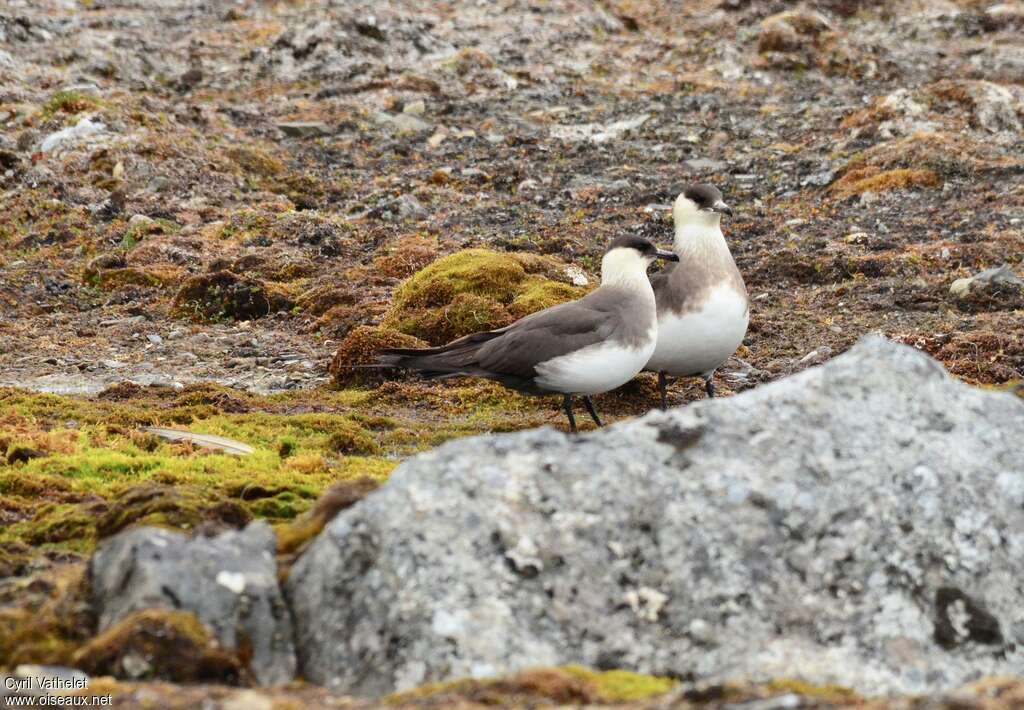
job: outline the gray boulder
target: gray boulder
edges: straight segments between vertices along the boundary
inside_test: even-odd
[[[287,682],[294,677],[296,662],[290,617],[277,580],[275,556],[275,535],[268,524],[262,521],[250,524],[244,530],[224,532],[214,537],[190,537],[181,533],[152,527],[140,527],[123,532],[105,541],[90,560],[89,570],[94,604],[102,632],[133,612],[153,608],[178,609],[192,612],[213,631],[221,645],[229,649],[252,648],[250,668],[258,682],[267,685]]]
[[[502,674],[533,666],[574,663],[706,679],[799,677],[814,683],[837,683],[868,692],[945,690],[983,674],[1019,673],[1024,664],[1024,420],[1024,404],[1011,395],[982,391],[952,380],[938,364],[918,351],[870,337],[821,367],[731,398],[701,402],[577,437],[547,429],[454,441],[403,463],[383,488],[333,520],[293,569],[286,587],[293,611],[301,672],[313,681],[358,694],[375,694],[451,677]]]

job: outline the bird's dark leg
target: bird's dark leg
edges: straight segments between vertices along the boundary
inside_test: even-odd
[[[573,433],[577,433],[577,427],[572,408],[572,395],[568,394],[564,394],[563,405],[564,411],[568,419],[570,427],[570,431]]]
[[[708,397],[711,398],[715,397],[714,371],[712,373],[704,377],[705,388]]]
[[[658,376],[658,387],[661,399],[661,410],[667,410],[667,389],[669,382],[667,375],[664,371],[659,371]]]
[[[584,396],[583,399],[587,410],[592,419],[599,428],[604,426],[597,413],[590,396]]]

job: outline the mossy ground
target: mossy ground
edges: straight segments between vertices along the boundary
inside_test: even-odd
[[[333,482],[385,478],[402,458],[459,436],[558,422],[556,402],[519,396],[491,383],[460,379],[439,387],[416,382],[390,382],[373,389],[286,393],[264,396],[215,385],[194,385],[180,390],[120,385],[91,398],[77,398],[0,388],[0,538],[0,550],[26,545],[34,549],[89,553],[99,538],[131,524],[148,523],[187,529],[204,524],[239,525],[256,516],[281,524],[304,514]],[[140,429],[146,426],[164,426],[233,438],[256,448],[252,455],[237,456],[183,442],[168,443]]]

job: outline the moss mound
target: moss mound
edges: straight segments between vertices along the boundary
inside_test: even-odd
[[[430,264],[437,256],[437,240],[429,237],[415,234],[401,237],[395,245],[379,256],[373,262],[374,270],[383,275],[398,278],[405,278]]]
[[[332,451],[342,454],[353,455],[371,455],[379,453],[379,447],[368,431],[355,421],[342,421],[338,422],[328,441],[328,448]]]
[[[583,295],[584,289],[556,280],[562,272],[553,260],[533,255],[501,253],[483,249],[470,249],[453,254],[436,261],[407,279],[396,291],[391,308],[385,316],[383,326],[437,345],[476,331],[502,327],[527,314]]]
[[[336,515],[361,500],[380,485],[380,481],[366,477],[362,477],[347,481],[340,481],[333,484],[321,495],[313,508],[289,523],[278,526],[276,530],[279,556],[283,556],[280,560],[279,570],[285,575],[290,564]]]
[[[229,271],[221,270],[192,277],[183,284],[174,299],[173,307],[179,314],[199,320],[215,321],[228,319],[247,320],[263,317],[274,311],[290,308],[292,304],[280,294],[271,291],[261,282],[252,278],[239,276]]]
[[[948,133],[934,133],[922,132],[913,135],[883,142],[853,156],[841,172],[844,176],[854,171],[872,167],[882,171],[908,170],[920,174],[931,172],[939,178],[958,177],[968,177],[979,172],[1005,170],[1021,166],[1021,161],[1002,154],[997,147],[986,145],[967,137]]]
[[[875,166],[869,166],[851,170],[831,186],[831,191],[842,196],[861,194],[865,192],[883,192],[895,189],[914,187],[924,187],[931,188],[938,187],[941,183],[938,175],[933,170],[903,169],[883,170]]]
[[[329,367],[330,372],[340,386],[367,385],[381,382],[384,378],[382,371],[372,368],[364,368],[359,366],[373,363],[377,352],[385,348],[406,348],[427,347],[427,343],[416,337],[382,327],[359,326],[351,331],[338,348]]]
[[[74,650],[94,633],[96,623],[89,600],[87,577],[84,564],[62,564],[26,578],[17,580],[1,580],[0,589],[0,668],[16,666],[22,664],[72,665]]]
[[[508,707],[525,707],[551,704],[580,706],[584,705],[611,704],[644,700],[663,695],[677,685],[675,680],[619,670],[600,672],[577,666],[567,666],[558,668],[541,668],[529,670],[506,678],[477,680],[467,679],[426,685],[414,690],[389,696],[385,702],[396,706],[425,705],[444,707],[468,703]]]
[[[96,531],[99,537],[111,536],[131,525],[154,525],[182,529],[191,529],[201,524],[218,528],[226,527],[241,528],[252,518],[243,507],[210,491],[200,491],[188,486],[173,487],[157,484],[144,484],[126,489],[96,522]]]
[[[134,613],[93,639],[74,654],[74,665],[92,675],[110,675],[121,678],[138,679],[161,679],[180,682],[211,681],[237,683],[245,674],[244,668],[235,654],[220,648],[211,633],[191,612],[152,609]]]

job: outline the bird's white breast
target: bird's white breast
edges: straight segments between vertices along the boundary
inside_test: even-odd
[[[687,376],[709,373],[726,361],[741,344],[747,328],[749,317],[748,305],[745,295],[738,291],[729,284],[722,284],[711,291],[699,310],[682,314],[665,311],[659,313],[657,345],[646,369],[654,371],[664,371],[673,376]]]
[[[599,394],[615,389],[635,377],[646,365],[655,349],[656,329],[652,327],[648,342],[636,348],[628,347],[614,341],[598,343],[536,365],[537,376],[534,381],[543,388],[555,392],[583,395]]]

